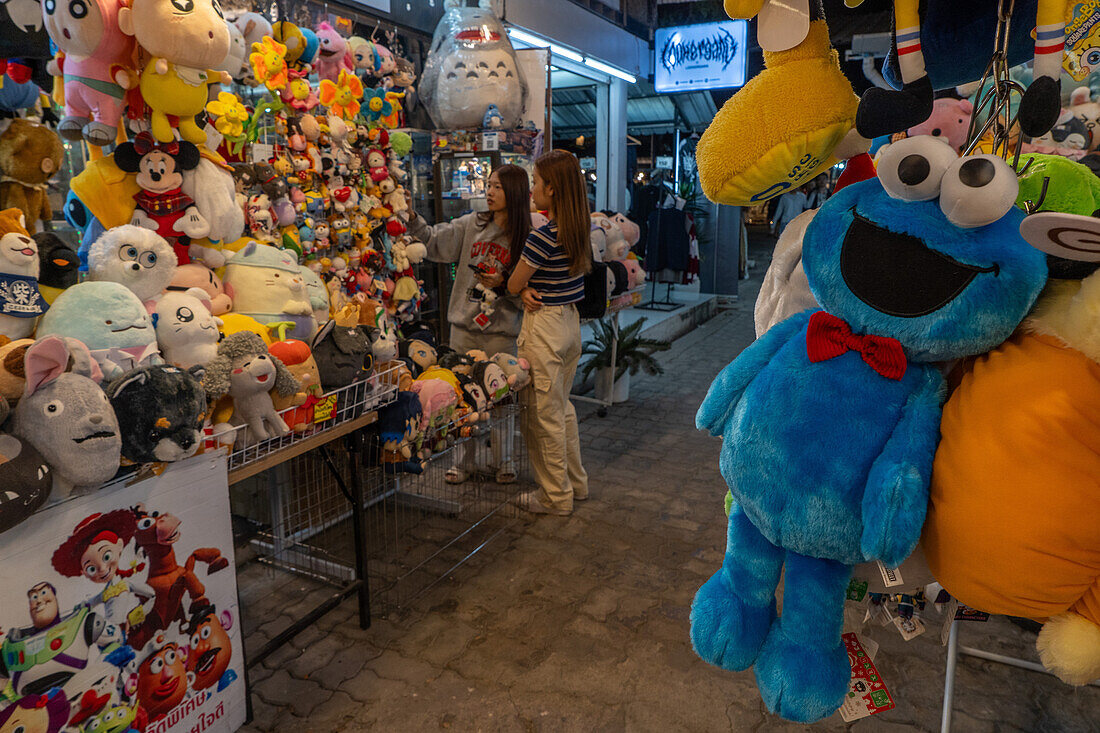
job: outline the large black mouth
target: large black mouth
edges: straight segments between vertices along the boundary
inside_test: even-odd
[[[98,431],[89,435],[79,438],[72,439],[77,443],[83,443],[89,440],[115,437],[115,433],[111,431]]]
[[[853,221],[848,230],[842,247],[840,265],[845,284],[856,297],[876,310],[891,316],[908,318],[924,316],[942,308],[960,295],[978,274],[986,273],[999,274],[999,266],[983,267],[965,264],[927,247],[920,238],[892,232],[861,216],[852,208]]]

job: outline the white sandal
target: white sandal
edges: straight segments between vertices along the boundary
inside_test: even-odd
[[[449,468],[446,472],[444,478],[446,483],[451,484],[459,484],[464,483],[469,479],[470,473],[456,465]]]

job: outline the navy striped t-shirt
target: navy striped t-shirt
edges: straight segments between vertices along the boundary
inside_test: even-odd
[[[570,274],[570,262],[564,250],[557,242],[558,228],[556,222],[552,222],[530,233],[520,258],[538,271],[530,278],[529,285],[539,293],[543,305],[552,306],[561,306],[579,302],[584,298],[584,276]]]

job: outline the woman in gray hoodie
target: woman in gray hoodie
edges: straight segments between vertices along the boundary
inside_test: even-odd
[[[448,320],[451,324],[448,346],[461,353],[479,348],[490,356],[503,352],[515,355],[523,314],[520,298],[508,294],[505,284],[531,231],[530,180],[527,172],[519,166],[505,164],[494,170],[488,181],[486,195],[488,211],[467,214],[449,222],[429,226],[413,211],[408,225],[409,233],[426,244],[429,259],[436,262],[458,263],[448,308]],[[507,483],[516,480],[510,447],[513,430],[493,430],[492,441],[498,482]],[[447,473],[446,479],[452,483],[464,482],[473,468],[473,452],[476,447],[472,441],[460,465],[453,466]],[[483,315],[481,303],[487,289],[496,295],[491,315]]]

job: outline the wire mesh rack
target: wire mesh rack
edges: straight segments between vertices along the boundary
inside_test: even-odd
[[[285,435],[257,441],[252,439],[246,426],[237,426],[216,435],[217,440],[223,444],[234,443],[227,460],[230,473],[292,447],[302,442],[350,422],[393,401],[397,395],[396,366],[389,370],[373,374],[369,379],[353,383],[326,393],[308,406],[287,408],[279,413],[289,425],[306,423],[307,427],[289,432]],[[302,417],[302,410],[311,410],[312,414]]]
[[[424,462],[421,474],[394,473],[381,462],[381,446],[376,437],[365,447],[368,466],[363,474],[367,489],[364,495],[364,531],[373,610],[384,613],[405,606],[478,554],[493,539],[509,528],[521,514],[520,499],[532,486],[527,450],[519,431],[523,405],[514,402],[495,406],[489,420],[479,424],[478,434],[456,440],[447,450],[434,454]],[[449,483],[447,473],[454,466],[469,475],[460,483]],[[509,471],[516,481],[504,484],[497,480],[499,471]],[[453,424],[447,432],[454,434]]]

